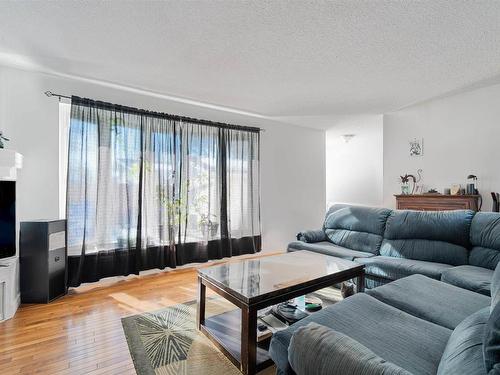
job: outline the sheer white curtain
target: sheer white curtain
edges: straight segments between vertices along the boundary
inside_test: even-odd
[[[227,157],[227,197],[229,217],[229,236],[239,238],[248,236],[252,236],[256,232],[260,233],[260,219],[259,190],[260,186],[259,163],[259,133],[253,132],[243,132],[236,130],[228,129],[226,141]]]
[[[260,251],[259,152],[259,134],[256,128],[244,128],[223,124],[213,125],[205,121],[189,119],[73,97],[71,105],[68,166],[67,205],[69,272],[70,285],[97,280],[103,277],[136,273],[143,269],[172,267],[191,262],[198,262]]]
[[[59,105],[59,218],[63,220],[66,216],[66,190],[67,178],[68,156],[68,150],[69,134],[70,122],[71,104],[69,103],[60,102]]]

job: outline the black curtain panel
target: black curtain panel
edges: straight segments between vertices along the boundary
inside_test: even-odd
[[[70,286],[77,286],[84,282],[93,282],[105,277],[134,274],[147,269],[171,267],[188,263],[258,252],[261,248],[259,178],[259,129],[216,123],[135,109],[72,96],[69,147],[67,197],[68,272]]]

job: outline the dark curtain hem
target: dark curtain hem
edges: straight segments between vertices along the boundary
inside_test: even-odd
[[[179,244],[175,245],[176,260],[169,256],[170,248],[167,246],[149,247],[141,253],[141,270],[173,268],[190,263],[202,263],[227,257],[257,253],[261,251],[261,235],[238,238],[212,240],[207,242],[198,242]],[[122,249],[118,250],[103,251],[82,256],[68,256],[68,286],[77,287],[84,283],[96,282],[103,278],[118,276],[125,276],[139,273],[136,267],[135,257],[136,249]]]

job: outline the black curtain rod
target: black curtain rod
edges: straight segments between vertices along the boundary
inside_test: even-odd
[[[44,93],[47,97],[51,97],[54,96],[60,98],[58,99],[62,98],[71,99],[71,97],[69,96],[57,94],[50,91],[45,91]]]
[[[86,101],[95,103],[95,104],[106,107],[113,107],[121,110],[133,112],[138,113],[142,113],[159,117],[188,122],[195,123],[203,125],[228,128],[239,130],[243,130],[257,132],[263,132],[266,130],[261,128],[255,127],[251,127],[211,121],[176,115],[151,111],[104,102],[100,101],[95,101],[91,99],[87,99],[81,98],[75,96],[74,98],[84,102]],[[48,97],[58,97],[59,99],[63,98],[71,100],[74,97],[54,93],[50,91],[46,91],[45,94]]]

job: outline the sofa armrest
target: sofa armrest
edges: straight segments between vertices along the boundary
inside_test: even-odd
[[[302,231],[297,234],[297,240],[308,243],[312,243],[324,241],[327,239],[325,232],[322,230],[304,230],[306,231]]]
[[[369,349],[355,340],[341,333],[315,323],[311,323],[306,326],[298,328],[293,335],[290,344],[288,354],[289,363],[297,375],[329,375],[333,374],[352,375],[362,374],[379,375],[411,375],[409,372],[392,363],[380,358]]]

